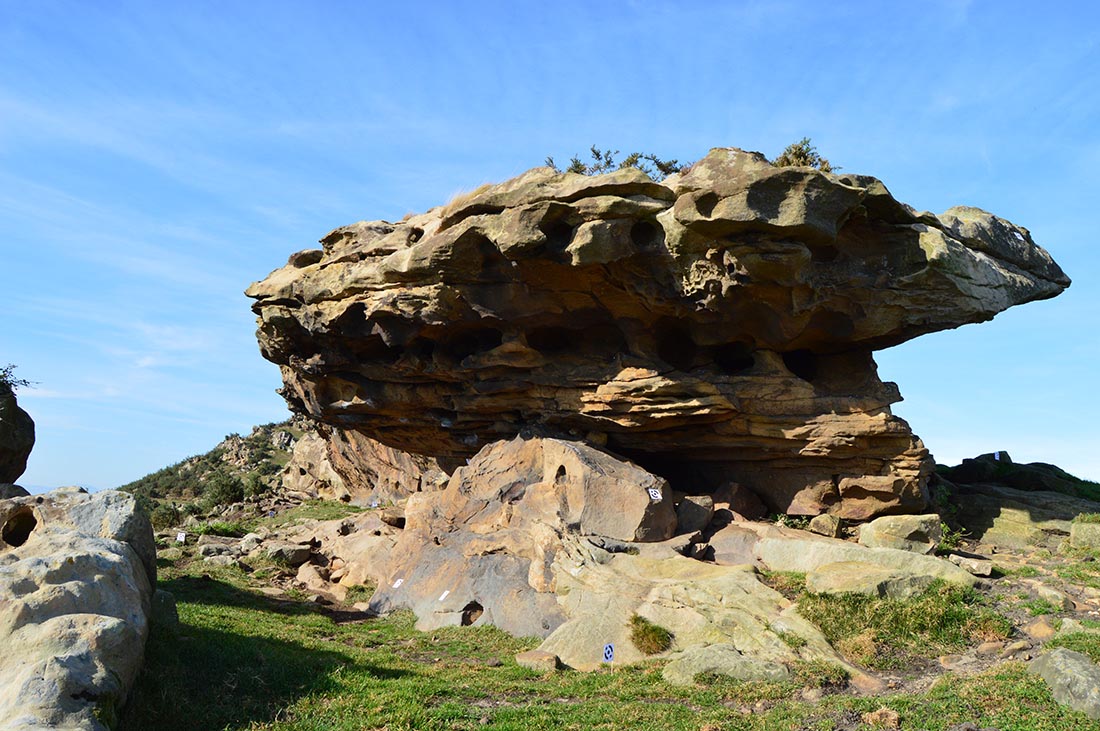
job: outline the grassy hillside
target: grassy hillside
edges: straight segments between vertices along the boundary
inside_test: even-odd
[[[290,459],[294,444],[302,435],[305,423],[293,420],[256,426],[249,435],[230,434],[209,452],[194,456],[145,476],[118,489],[134,494],[140,504],[150,515],[158,528],[177,522],[181,515],[204,512],[265,493],[278,484],[278,475]]]

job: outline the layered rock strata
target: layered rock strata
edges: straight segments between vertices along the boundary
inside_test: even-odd
[[[103,731],[113,724],[141,665],[156,574],[155,549],[150,523],[137,511],[133,496],[111,490],[90,495],[73,487],[46,494],[0,500],[0,648],[0,730],[23,731],[40,728]]]
[[[760,154],[717,148],[686,172],[657,183],[633,168],[591,177],[539,168],[397,223],[366,221],[335,230],[322,240],[323,249],[299,252],[281,269],[251,287],[263,355],[281,366],[289,406],[352,439],[367,438],[454,466],[489,443],[522,434],[584,439],[665,476],[684,492],[714,491],[733,480],[758,493],[773,510],[859,519],[921,509],[932,464],[923,445],[889,407],[900,399],[896,386],[879,380],[871,353],[920,335],[989,319],[1011,305],[1056,296],[1070,281],[1026,230],[978,209],[959,207],[937,216],[900,204],[876,178],[772,166]]]

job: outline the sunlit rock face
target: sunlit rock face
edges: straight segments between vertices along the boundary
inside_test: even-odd
[[[539,168],[399,222],[361,222],[334,231],[247,291],[259,318],[258,338],[265,357],[281,366],[288,404],[326,426],[455,466],[489,443],[522,434],[581,440],[626,457],[669,480],[674,488],[696,493],[734,481],[754,490],[773,510],[861,519],[885,512],[912,512],[922,507],[932,462],[922,443],[889,406],[901,399],[895,384],[880,382],[871,353],[926,333],[987,320],[1012,305],[1056,296],[1070,281],[1026,230],[978,209],[958,207],[936,217],[896,201],[877,178],[771,166],[760,154],[721,147],[684,172],[657,183],[633,168],[592,177]]]

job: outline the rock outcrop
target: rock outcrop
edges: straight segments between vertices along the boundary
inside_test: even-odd
[[[391,552],[370,607],[379,613],[403,606],[416,610],[421,629],[474,623],[478,618],[519,636],[546,636],[566,619],[555,595],[556,578],[552,566],[561,553],[565,535],[594,536],[611,543],[664,541],[675,533],[676,517],[667,482],[628,463],[618,461],[584,444],[551,439],[517,439],[487,446],[464,467],[457,469],[442,493],[419,493],[409,498],[405,508],[406,524]]]
[[[84,731],[105,731],[117,716],[142,662],[157,566],[152,531],[147,519],[138,512],[132,496],[111,490],[90,495],[76,488],[66,488],[43,495],[14,498],[0,502],[0,641],[0,730],[60,728]]]
[[[323,499],[332,499],[359,505],[367,505],[399,502],[416,492],[438,490],[446,484],[447,475],[433,458],[421,455],[413,455],[388,446],[354,431],[343,430],[325,425],[318,425],[316,431],[307,431],[295,445],[291,459],[283,470],[281,478],[282,486],[289,491]]]
[[[900,399],[896,386],[879,380],[871,353],[923,334],[989,319],[1009,306],[1058,295],[1070,281],[1026,230],[975,208],[954,208],[938,217],[899,203],[876,178],[773,166],[757,153],[717,148],[686,172],[657,183],[633,168],[591,177],[539,168],[397,223],[363,222],[335,230],[322,240],[323,250],[303,251],[248,291],[259,319],[258,339],[265,357],[281,366],[288,404],[351,441],[364,437],[404,451],[436,457],[449,469],[490,443],[523,434],[587,440],[668,478],[676,489],[698,494],[734,481],[756,492],[773,510],[862,520],[882,513],[919,511],[932,464],[924,447],[889,406]]]
[[[28,458],[35,442],[35,432],[33,420],[24,410],[19,407],[14,392],[6,384],[0,383],[0,484],[13,483],[22,475],[26,468]]]

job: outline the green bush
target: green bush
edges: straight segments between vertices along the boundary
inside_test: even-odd
[[[169,503],[158,503],[149,513],[150,522],[155,529],[162,530],[180,524],[181,513],[177,507]]]
[[[12,364],[0,368],[0,394],[9,393],[14,393],[20,388],[32,385],[32,382],[15,376],[14,373],[16,366]]]
[[[594,145],[590,149],[592,163],[586,163],[574,154],[564,172],[588,175],[597,175],[632,167],[640,170],[652,179],[657,180],[681,171],[687,167],[676,160],[664,160],[652,154],[636,152],[629,153],[621,162],[616,162],[615,157],[620,154],[618,150],[601,150]],[[561,172],[553,157],[548,156],[544,163],[556,171]]]
[[[207,481],[203,489],[202,504],[208,510],[242,501],[245,495],[245,486],[241,479],[225,472],[216,472]]]
[[[631,640],[637,649],[647,656],[667,651],[672,646],[672,635],[668,630],[653,623],[639,615],[633,615],[630,621],[631,629]]]
[[[833,172],[840,168],[834,168],[829,160],[820,155],[808,137],[804,137],[799,141],[787,146],[780,155],[770,162],[777,167],[787,167],[798,166],[811,167],[826,172]]]

